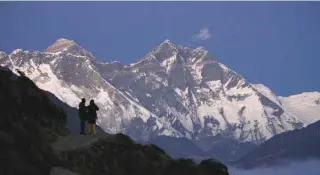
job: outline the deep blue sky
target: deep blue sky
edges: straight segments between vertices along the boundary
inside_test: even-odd
[[[92,52],[98,59],[105,61],[119,60],[124,63],[130,63],[140,58],[165,39],[169,39],[175,44],[180,45],[203,46],[209,50],[212,55],[251,82],[264,84],[269,87],[278,95],[284,96],[309,91],[320,91],[320,2],[314,2],[5,2],[0,2],[0,50],[11,53],[15,48],[21,48],[25,50],[43,50],[60,37],[74,40],[80,45]],[[192,36],[206,26],[213,36],[207,40],[193,40]]]

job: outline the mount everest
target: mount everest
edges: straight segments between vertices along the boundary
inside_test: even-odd
[[[9,67],[13,72],[18,69],[26,74],[40,88],[50,92],[62,101],[76,108],[81,98],[94,99],[101,109],[98,114],[98,125],[105,131],[111,133],[123,132],[138,140],[148,141],[161,136],[166,136],[174,138],[184,138],[192,141],[203,150],[209,150],[223,140],[227,139],[238,144],[259,144],[277,134],[305,126],[320,119],[320,92],[305,93],[288,97],[278,97],[268,88],[261,84],[252,84],[246,81],[243,77],[216,60],[207,50],[201,47],[194,49],[174,45],[167,39],[137,62],[127,65],[117,62],[103,63],[96,58],[88,51],[73,41],[65,39],[59,39],[43,52],[35,51],[25,51],[18,49],[9,54],[0,51],[0,65]],[[231,145],[230,141],[221,147]],[[229,150],[231,156],[236,153]]]

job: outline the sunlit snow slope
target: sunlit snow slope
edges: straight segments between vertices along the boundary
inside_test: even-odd
[[[53,93],[60,99],[75,108],[84,96],[87,100],[94,99],[100,107],[98,124],[106,131],[111,133],[124,132],[135,138],[147,140],[151,137],[162,135],[177,137],[185,137],[191,139],[198,139],[220,135],[226,138],[231,138],[243,142],[261,143],[276,134],[300,127],[304,124],[320,118],[316,116],[308,118],[302,115],[303,110],[292,105],[285,98],[278,99],[269,89],[262,85],[254,85],[249,83],[241,76],[224,65],[220,63],[202,47],[193,49],[182,46],[177,46],[166,40],[135,63],[125,65],[118,62],[104,63],[100,62],[89,52],[73,41],[65,39],[59,39],[44,52],[31,52],[18,49],[10,54],[0,52],[0,64],[13,69],[20,69],[40,87]]]
[[[304,93],[287,97],[279,97],[280,100],[283,105],[284,108],[287,113],[293,116],[295,116],[306,125],[313,123],[319,120],[320,120],[320,92],[306,92]]]

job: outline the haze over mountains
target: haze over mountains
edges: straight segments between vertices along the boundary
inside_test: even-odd
[[[144,142],[152,141],[161,144],[161,138],[168,137],[169,141],[164,142],[177,142],[177,138],[188,141],[190,146],[201,150],[188,156],[215,156],[225,160],[234,160],[239,158],[259,144],[277,134],[306,126],[320,119],[320,92],[310,92],[288,97],[278,97],[268,88],[261,84],[252,84],[246,81],[243,77],[219,62],[202,47],[194,49],[175,45],[167,39],[137,62],[127,65],[118,62],[104,63],[73,41],[65,39],[59,39],[43,52],[35,51],[25,51],[18,49],[9,54],[0,51],[0,66],[7,66],[14,71],[18,69],[25,73],[39,87],[52,93],[62,101],[73,107],[77,107],[80,98],[94,99],[100,107],[98,125],[105,131],[111,133],[123,132],[136,140]],[[70,130],[77,132],[76,126]],[[171,152],[178,151],[179,147]]]

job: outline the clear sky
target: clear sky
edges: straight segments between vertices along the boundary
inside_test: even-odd
[[[117,60],[127,64],[139,59],[165,39],[169,39],[175,44],[195,47],[202,46],[209,50],[212,55],[221,62],[240,74],[250,82],[263,84],[271,88],[276,95],[286,96],[307,91],[320,91],[320,2],[0,2],[0,50],[10,53],[17,48],[21,48],[25,50],[43,50],[59,38],[65,38],[73,40],[91,52],[99,59],[106,62]]]

